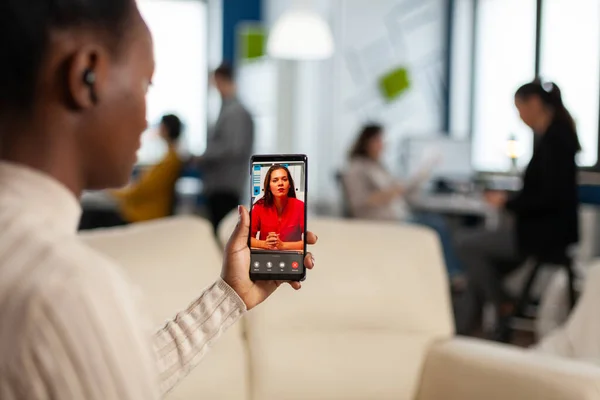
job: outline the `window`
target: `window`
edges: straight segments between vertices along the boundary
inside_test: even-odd
[[[582,166],[592,166],[596,164],[598,156],[598,139],[600,72],[600,1],[545,0],[542,9],[542,18],[540,74],[543,79],[555,82],[561,89],[563,100],[576,122],[580,141],[583,149],[579,156],[578,163]]]
[[[184,137],[182,137],[182,150],[198,155],[204,151],[206,144],[207,85],[208,81],[207,53],[207,7],[205,1],[175,0],[138,0],[138,6],[153,36],[156,66],[152,87],[147,95],[147,117],[151,127],[159,122],[161,116],[166,113],[173,113],[180,117],[185,127]],[[157,136],[154,129],[150,129],[143,135],[141,148],[138,154],[139,163],[152,163],[161,158],[165,150],[164,144]]]
[[[522,84],[530,81],[537,75],[560,86],[565,105],[574,117],[583,151],[578,155],[578,164],[585,167],[598,166],[600,90],[600,1],[544,0],[456,0],[453,9],[451,100],[451,131],[454,137],[463,137],[465,129],[471,132],[473,147],[473,166],[477,171],[506,172],[511,168],[507,155],[507,142],[510,136],[516,136],[519,156],[519,167],[524,167],[532,156],[532,131],[521,122],[513,105],[513,93]],[[469,8],[476,10],[472,32],[469,28]],[[467,50],[469,40],[474,50],[473,54]],[[469,67],[469,61],[473,62],[473,74]]]
[[[475,50],[475,69],[472,143],[473,147],[473,165],[476,170],[491,171],[506,171],[510,169],[510,161],[507,156],[508,140],[513,134],[517,139],[522,155],[519,160],[519,165],[525,165],[529,161],[533,139],[531,130],[522,123],[514,106],[514,94],[520,85],[532,80],[535,75],[535,52],[536,0],[479,0],[475,30],[476,45]]]
[[[473,0],[457,0],[454,4],[454,9],[452,15],[452,41],[450,57],[451,67],[451,75],[450,102],[449,107],[450,113],[450,131],[453,137],[457,139],[464,139],[469,137],[471,118],[470,112],[471,100],[472,61],[473,53],[472,43],[473,35]]]

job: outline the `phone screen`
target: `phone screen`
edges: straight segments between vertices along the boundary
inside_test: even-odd
[[[250,239],[251,257],[250,274],[252,279],[301,280],[306,276],[303,262],[306,249],[305,237],[306,233],[307,168],[307,159],[305,155],[274,155],[272,156],[253,156],[251,164],[251,186]]]

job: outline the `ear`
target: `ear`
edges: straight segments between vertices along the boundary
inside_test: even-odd
[[[109,58],[108,53],[100,47],[87,47],[79,50],[74,54],[68,63],[66,74],[66,93],[70,102],[75,109],[81,110],[88,109],[93,107],[102,100],[102,94],[107,81]]]

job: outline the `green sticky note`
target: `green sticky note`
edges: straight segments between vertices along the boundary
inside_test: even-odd
[[[407,69],[402,67],[393,70],[382,76],[379,80],[379,87],[382,95],[388,102],[394,100],[398,97],[410,87],[410,83]]]
[[[240,40],[240,58],[244,60],[251,60],[260,58],[266,55],[266,31],[261,27],[254,26],[250,27],[246,27],[240,30],[239,38]]]

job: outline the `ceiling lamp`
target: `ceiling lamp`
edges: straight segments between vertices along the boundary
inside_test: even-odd
[[[328,58],[334,53],[334,45],[331,31],[325,20],[315,12],[305,9],[294,9],[284,13],[276,22],[270,33],[267,45],[267,51],[270,56],[274,58],[294,60],[315,60]]]

